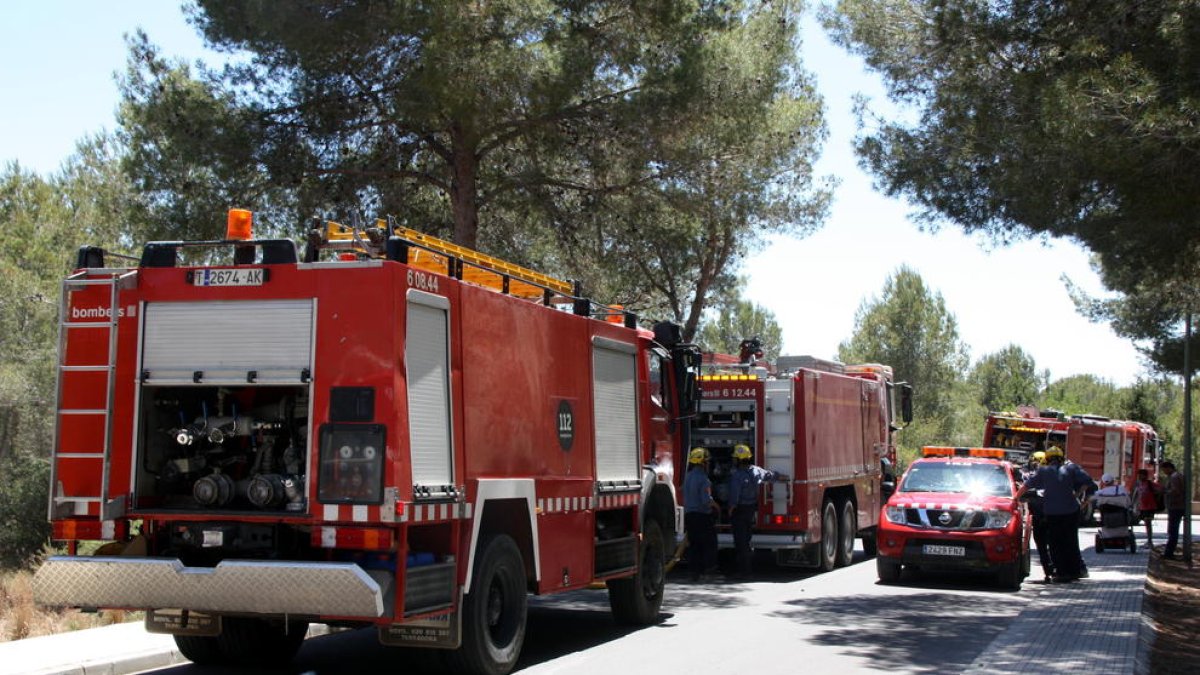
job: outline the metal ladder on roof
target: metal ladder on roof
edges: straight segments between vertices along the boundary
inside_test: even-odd
[[[134,281],[138,270],[117,270],[93,270],[78,272],[63,281],[59,310],[58,361],[56,385],[56,414],[53,432],[53,454],[51,464],[51,487],[53,494],[50,501],[49,518],[55,520],[71,517],[96,518],[108,522],[123,512],[125,498],[108,499],[112,458],[112,411],[115,392],[115,372],[120,314],[119,291]],[[104,400],[102,408],[69,408],[64,405],[65,392],[74,374],[104,372]],[[107,332],[106,358],[100,363],[68,363],[68,343],[72,333],[89,330]],[[103,417],[101,437],[91,442],[92,448],[64,451],[62,428],[77,418]],[[107,307],[100,308],[103,319],[71,320],[71,293],[99,286],[109,286]],[[99,493],[67,494],[61,469],[64,462],[76,463],[78,471],[86,471],[87,465],[96,464],[101,476]]]

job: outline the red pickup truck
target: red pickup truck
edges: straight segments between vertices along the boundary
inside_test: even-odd
[[[1011,464],[1003,459],[1003,451],[985,448],[925,447],[921,458],[911,464],[882,510],[877,531],[877,571],[880,582],[897,582],[904,566],[925,571],[959,570],[992,573],[1002,587],[1017,590],[1030,570],[1030,517],[1026,506],[1014,499],[1019,477]]]

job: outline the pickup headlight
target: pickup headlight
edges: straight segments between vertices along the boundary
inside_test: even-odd
[[[906,508],[899,506],[888,506],[885,510],[885,516],[888,521],[895,524],[907,524]]]
[[[993,509],[987,512],[987,519],[985,527],[989,529],[1005,529],[1013,519],[1013,513],[1009,511]]]
[[[318,500],[325,503],[368,504],[378,504],[382,502],[383,474],[385,451],[385,429],[384,425],[354,424],[326,424],[321,428]]]

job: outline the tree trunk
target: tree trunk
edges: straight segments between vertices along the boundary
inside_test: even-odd
[[[454,227],[453,239],[456,244],[472,249],[477,249],[478,233],[478,207],[477,182],[478,160],[476,153],[477,141],[456,125],[451,131],[451,152],[452,156],[450,198]]]

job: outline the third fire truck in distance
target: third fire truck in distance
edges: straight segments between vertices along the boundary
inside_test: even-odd
[[[1067,458],[1078,464],[1097,482],[1106,474],[1111,475],[1132,494],[1138,469],[1147,469],[1152,477],[1157,473],[1157,463],[1162,457],[1162,443],[1153,427],[1142,422],[1115,420],[1095,415],[1072,415],[1069,420],[1065,450]],[[1081,506],[1081,518],[1088,522],[1093,520],[1093,503],[1086,499]]]
[[[1067,459],[1078,464],[1097,482],[1105,473],[1112,476],[1128,490],[1133,491],[1137,470],[1145,468],[1154,474],[1162,455],[1162,443],[1153,427],[1141,422],[1117,420],[1095,415],[1066,415],[1057,411],[1040,411],[1031,406],[1021,406],[1017,412],[992,412],[988,414],[984,432],[984,447],[1004,449],[1006,458],[1018,464],[1024,464],[1032,453],[1054,444],[1064,450]],[[1082,502],[1082,518],[1091,521],[1091,501]]]
[[[173,634],[182,653],[195,662],[279,669],[298,649],[309,622],[374,628],[384,644],[444,649],[452,671],[495,674],[513,669],[525,638],[527,593],[549,594],[606,584],[613,616],[622,623],[655,622],[663,597],[666,565],[683,515],[670,477],[695,400],[700,351],[680,340],[678,326],[637,327],[636,316],[583,299],[571,284],[384,222],[364,231],[329,223],[312,230],[303,256],[291,240],[253,239],[249,212],[233,211],[224,241],[149,242],[136,266],[110,266],[112,257],[93,247],[80,250],[76,272],[64,282],[50,515],[55,539],[68,543],[71,555],[51,557],[34,576],[34,599],[43,605],[144,610],[149,631]],[[94,555],[75,555],[81,540],[110,540]]]
[[[1065,415],[1055,410],[1040,410],[1032,406],[1020,406],[1016,412],[989,412],[985,423],[982,447],[1003,450],[1006,459],[1018,465],[1026,464],[1034,452],[1046,450],[1049,446],[1056,445],[1066,451],[1066,436],[1068,425]]]
[[[757,366],[750,360],[735,367],[725,359],[706,357],[710,372],[700,377],[701,408],[691,425],[691,445],[708,448],[715,499],[725,512],[734,445],[745,444],[752,449],[755,464],[788,477],[785,482],[762,485],[751,545],[754,549],[774,551],[777,564],[792,566],[815,566],[825,571],[851,562],[855,539],[861,537],[869,556],[875,549],[874,529],[878,521],[885,483],[890,486],[895,459],[894,432],[901,427],[896,420],[911,421],[911,386],[894,382],[891,367],[875,364],[850,365],[805,356],[781,357],[768,367]],[[720,546],[732,547],[732,536],[727,522],[717,526]]]
[[[1153,427],[1141,422],[1116,420],[1094,415],[1074,415],[1069,420],[1065,450],[1067,457],[1081,466],[1094,479],[1098,480],[1104,474],[1111,475],[1131,492],[1135,484],[1137,470],[1145,468],[1154,474],[1161,456],[1162,443]]]

